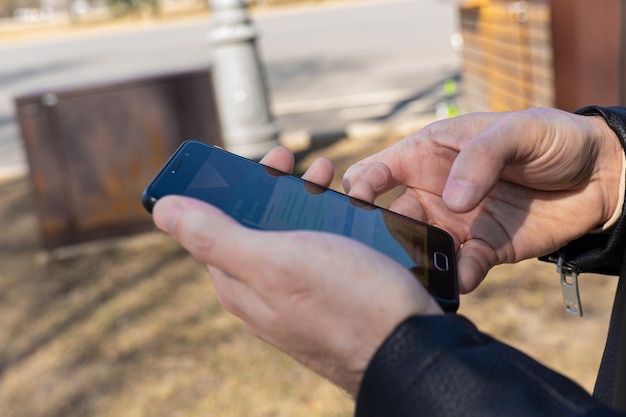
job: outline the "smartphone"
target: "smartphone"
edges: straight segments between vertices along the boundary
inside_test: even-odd
[[[202,200],[219,208],[247,227],[263,230],[311,230],[328,232],[346,236],[361,242],[387,255],[405,267],[424,285],[445,311],[454,312],[458,309],[459,299],[455,263],[455,251],[452,238],[443,230],[285,173],[201,142],[187,141],[178,148],[143,192],[142,201],[145,208],[150,212],[158,199],[169,194],[184,195]]]

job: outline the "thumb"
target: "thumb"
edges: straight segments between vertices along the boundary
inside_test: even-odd
[[[442,193],[443,202],[445,206],[453,212],[464,213],[476,208],[492,189],[500,178],[506,166],[516,153],[516,140],[506,140],[498,133],[488,131],[464,143],[451,168]]]
[[[237,262],[241,255],[253,258],[263,252],[257,233],[240,225],[233,219],[217,208],[196,199],[178,196],[165,196],[158,201],[153,210],[154,221],[158,228],[170,235],[177,241],[197,259],[203,263],[216,267],[233,276],[247,276],[249,265],[256,262]]]

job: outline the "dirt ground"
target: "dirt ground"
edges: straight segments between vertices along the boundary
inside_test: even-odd
[[[112,242],[83,246],[72,254],[59,257],[43,256],[38,239],[38,225],[27,177],[0,183],[0,401],[0,415],[7,417],[201,416],[246,417],[351,416],[353,404],[345,394],[249,335],[243,325],[223,311],[217,303],[206,270],[166,237],[155,231]],[[591,390],[604,342],[615,279],[608,277],[584,276],[582,280],[585,317],[580,320],[563,313],[557,277],[552,267],[533,260],[518,265],[497,267],[477,292],[462,299],[461,313],[467,315],[485,331],[508,342],[578,381]],[[387,145],[383,142],[359,143],[346,139],[303,160],[305,166],[315,155],[325,155],[337,163],[341,172],[350,162]]]

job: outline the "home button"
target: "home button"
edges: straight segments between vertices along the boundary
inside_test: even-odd
[[[448,257],[444,253],[438,252],[434,252],[433,256],[434,264],[435,268],[440,271],[448,271],[449,269],[449,262]]]

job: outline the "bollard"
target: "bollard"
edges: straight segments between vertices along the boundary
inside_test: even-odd
[[[270,111],[266,84],[256,44],[258,34],[248,16],[246,3],[242,0],[210,0],[213,17],[213,24],[209,33],[209,42],[212,48],[213,59],[212,66],[214,87],[225,148],[230,151],[252,159],[257,159],[278,143],[278,130]]]

